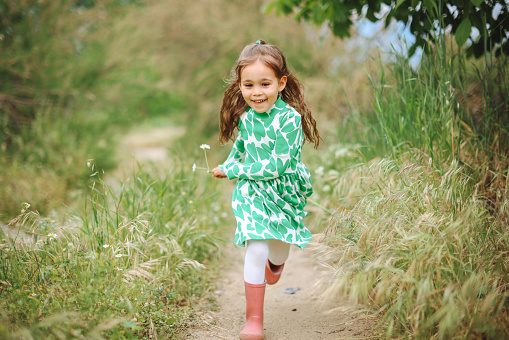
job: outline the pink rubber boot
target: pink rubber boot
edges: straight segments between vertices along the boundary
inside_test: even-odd
[[[268,259],[267,262],[265,270],[265,277],[266,283],[271,285],[276,283],[279,279],[283,270],[284,266],[284,263],[280,265],[276,265],[272,264]]]
[[[263,340],[264,337],[263,332],[263,310],[264,298],[266,283],[258,284],[252,284],[245,282],[246,308],[246,324],[239,336],[241,340]]]

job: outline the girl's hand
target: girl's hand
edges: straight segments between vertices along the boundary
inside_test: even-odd
[[[212,169],[213,175],[212,173],[212,177],[219,178],[225,178],[227,177],[225,173],[218,167]]]

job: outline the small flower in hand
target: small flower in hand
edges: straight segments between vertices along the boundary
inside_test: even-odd
[[[197,169],[201,169],[205,170],[209,173],[213,172],[210,170],[207,158],[206,151],[208,149],[210,149],[210,145],[206,144],[202,144],[201,146],[200,144],[200,148],[204,150],[205,159],[207,167],[205,168],[196,166],[196,163],[194,163],[192,168],[194,173],[196,170]]]

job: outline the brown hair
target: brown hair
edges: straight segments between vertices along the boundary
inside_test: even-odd
[[[260,40],[255,43],[246,46],[241,53],[238,59],[235,67],[231,71],[230,79],[228,79],[228,86],[224,94],[222,104],[220,115],[220,134],[219,139],[222,144],[234,139],[233,132],[238,126],[240,116],[247,110],[248,106],[243,97],[239,85],[243,68],[260,60],[273,70],[277,78],[287,77],[287,81],[286,86],[281,93],[282,99],[288,104],[297,110],[302,115],[301,119],[305,140],[314,143],[314,147],[317,148],[321,139],[316,126],[316,122],[313,118],[310,110],[304,100],[304,88],[302,84],[290,71],[287,66],[286,60],[282,52],[275,46]]]

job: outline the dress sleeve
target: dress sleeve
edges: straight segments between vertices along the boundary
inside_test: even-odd
[[[282,123],[277,131],[275,143],[271,156],[267,159],[254,162],[245,163],[231,163],[223,170],[227,175],[229,179],[235,178],[253,180],[267,180],[276,178],[284,174],[287,169],[290,165],[292,160],[298,157],[303,140],[302,133],[301,119],[300,115],[294,113],[285,116],[286,120]]]
[[[245,149],[244,140],[241,134],[240,129],[236,139],[236,140],[228,157],[224,163],[219,165],[219,168],[228,176],[229,180],[235,177],[230,178],[228,174],[228,169],[234,164],[240,163],[244,159],[245,155]]]

